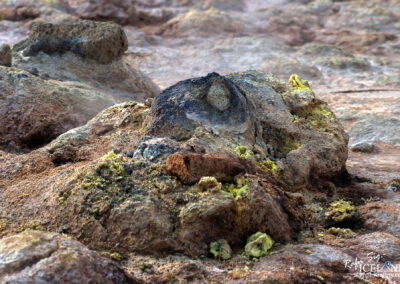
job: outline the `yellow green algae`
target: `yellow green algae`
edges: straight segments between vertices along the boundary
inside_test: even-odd
[[[273,246],[274,242],[266,233],[257,232],[249,237],[246,244],[245,249],[246,254],[252,257],[259,258],[268,254],[268,250]]]
[[[253,156],[253,152],[245,146],[241,145],[240,145],[235,148],[235,153],[236,153],[238,157],[248,159],[246,158],[251,158]]]
[[[234,198],[236,200],[238,200],[247,196],[247,190],[248,186],[247,183],[247,179],[244,177],[240,177],[235,180],[235,183],[225,184],[224,184],[222,189],[227,192],[231,194]]]
[[[345,238],[350,238],[354,236],[355,235],[353,231],[349,228],[342,228],[332,227],[327,230],[327,233],[337,236]]]
[[[123,259],[122,255],[120,253],[116,252],[110,254],[111,259],[112,259],[119,262],[120,261]]]
[[[294,74],[292,75],[291,75],[289,79],[288,84],[292,89],[293,90],[303,90],[308,92],[312,92],[310,88],[308,87],[306,82],[299,77],[298,75]]]
[[[229,244],[226,240],[222,239],[214,242],[212,242],[210,244],[210,248],[209,250],[210,252],[216,260],[217,259],[226,260],[231,258],[232,252],[231,248],[230,248]]]
[[[328,209],[325,214],[325,217],[329,220],[333,221],[335,223],[339,224],[352,219],[358,218],[359,214],[354,205],[352,205],[352,202],[341,200],[330,203],[330,207]]]
[[[277,168],[276,164],[271,160],[267,159],[265,160],[257,161],[256,166],[257,164],[257,167],[263,170],[273,173],[275,173]]]

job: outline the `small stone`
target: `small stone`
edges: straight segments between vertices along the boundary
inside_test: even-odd
[[[10,67],[12,63],[12,58],[11,49],[9,45],[7,44],[2,44],[0,47],[0,65],[7,66],[5,67]]]
[[[351,146],[351,151],[356,152],[369,153],[373,153],[376,149],[375,145],[374,144],[361,142],[362,143],[357,143]]]
[[[226,260],[230,258],[231,258],[232,252],[231,248],[229,244],[226,240],[222,239],[215,242],[211,242],[210,245],[210,253],[217,259]]]

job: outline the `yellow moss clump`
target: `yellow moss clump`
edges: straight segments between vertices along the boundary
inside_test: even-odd
[[[245,177],[241,177],[237,179],[236,178],[235,184],[226,184],[223,186],[223,190],[230,193],[234,198],[236,200],[238,200],[247,196],[247,187],[248,189],[247,180]]]
[[[112,259],[119,262],[120,261],[123,259],[122,255],[117,252],[112,253],[110,255],[111,259]]]
[[[235,153],[236,153],[238,157],[248,159],[246,158],[251,158],[253,156],[253,152],[245,146],[241,145],[235,148]]]
[[[338,224],[342,224],[345,222],[354,222],[359,218],[359,214],[356,208],[352,204],[351,202],[342,200],[341,200],[330,203],[330,207],[328,209],[325,214],[325,217],[329,223]]]
[[[354,236],[355,234],[351,229],[347,228],[342,228],[332,227],[327,230],[327,233],[337,236],[345,238],[350,238]]]
[[[276,164],[271,160],[267,159],[265,160],[259,161],[256,163],[257,167],[263,170],[274,173],[275,173],[277,168]]]
[[[312,92],[310,88],[308,86],[307,82],[302,80],[298,75],[294,74],[292,75],[291,75],[289,79],[288,84],[293,90],[303,90],[308,92]]]

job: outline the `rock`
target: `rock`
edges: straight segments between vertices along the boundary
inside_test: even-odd
[[[11,50],[10,46],[6,44],[4,44],[0,46],[0,65],[8,67],[10,67],[12,63],[12,59]]]
[[[351,151],[356,152],[368,153],[372,153],[376,151],[375,145],[370,143],[364,143],[363,142],[355,144],[350,147]]]
[[[377,142],[392,143],[396,143],[400,142],[400,121],[397,117],[376,116],[372,116],[363,119],[353,124],[348,131],[350,137],[350,144],[361,143],[373,143]]]
[[[169,137],[180,143],[184,149],[198,149],[199,153],[206,151],[224,153],[229,156],[234,155],[252,161],[260,167],[274,161],[272,168],[282,175],[282,179],[294,186],[306,183],[312,173],[316,176],[332,176],[342,171],[347,155],[347,136],[336,118],[326,107],[324,103],[316,99],[310,88],[290,88],[275,78],[263,73],[249,71],[241,73],[231,74],[226,77],[213,73],[205,77],[182,81],[164,91],[154,100],[147,121],[146,135],[160,137]],[[247,149],[248,155],[242,155],[236,151],[241,147]],[[192,183],[197,181],[202,177],[198,175]],[[219,137],[229,137],[229,142]],[[206,176],[210,176],[205,172],[201,172]]]
[[[187,140],[193,135],[196,128],[200,126],[212,128],[215,133],[247,136],[254,141],[254,120],[249,109],[251,107],[243,95],[231,81],[216,73],[212,73],[203,78],[197,78],[183,81],[161,93],[154,101],[151,108],[151,119],[147,128],[147,133],[151,135],[163,137],[168,136],[176,140]]]
[[[23,56],[34,56],[41,51],[50,54],[63,54],[69,51],[88,59],[92,59],[103,64],[107,64],[119,57],[127,50],[128,46],[127,38],[122,28],[116,24],[108,22],[103,23],[101,22],[83,21],[77,24],[53,24],[35,23],[32,27],[32,31],[30,37],[26,40],[19,43],[13,48],[15,52],[23,51]]]
[[[273,241],[268,235],[264,233],[259,232],[257,233],[252,235],[248,238],[247,243],[245,248],[245,252],[250,256],[252,257],[259,258],[266,255],[267,254],[269,249],[273,246]]]
[[[400,239],[390,234],[381,232],[375,232],[359,236],[352,241],[356,247],[356,249],[365,254],[370,258],[372,256],[378,256],[378,258],[374,257],[377,262],[384,262],[389,261],[394,262],[400,260]]]
[[[147,76],[132,67],[120,54],[127,48],[126,38],[122,29],[114,23],[99,23],[77,20],[75,24],[68,25],[62,24],[34,24],[34,31],[29,38],[13,47],[13,65],[19,69],[1,69],[0,81],[5,91],[8,95],[0,99],[0,121],[7,121],[8,125],[0,128],[0,147],[9,151],[30,150],[47,143],[52,139],[72,128],[85,123],[100,111],[116,103],[132,100],[143,101],[150,97],[154,97],[160,90]]]
[[[97,20],[103,20],[114,21],[121,24],[127,24],[131,23],[135,20],[136,14],[136,10],[135,5],[137,1],[133,0],[125,1],[127,0],[111,0],[113,1],[105,0],[83,1],[81,0],[67,0],[69,5],[73,10],[75,14],[82,18],[86,19]]]
[[[370,202],[358,208],[365,228],[369,229],[367,230],[378,231],[388,233],[398,238],[400,237],[400,227],[399,223],[400,217],[400,207],[398,202],[394,201],[378,201]]]
[[[80,281],[87,282],[93,281],[99,283],[141,283],[125,275],[123,270],[116,265],[110,260],[101,257],[95,252],[91,251],[77,241],[52,233],[45,233],[37,231],[27,231],[22,233],[1,239],[0,244],[0,257],[2,264],[0,267],[0,281],[3,283],[79,283]]]
[[[22,21],[24,20],[37,18],[39,16],[39,12],[38,8],[33,5],[32,5],[27,1],[18,1],[23,3],[20,3],[16,4],[12,1],[2,1],[0,9],[0,20],[15,21]]]
[[[400,191],[400,179],[394,179],[390,181],[389,181],[386,186],[386,189],[392,191],[396,192]]]
[[[360,216],[357,210],[352,204],[351,202],[341,200],[337,201],[331,203],[330,206],[325,213],[325,217],[327,226],[332,226],[347,227],[351,226],[356,223],[360,220]]]
[[[175,153],[177,149],[173,140],[166,138],[152,138],[147,136],[136,146],[134,151],[133,156],[140,158],[142,158],[153,161],[163,155],[167,155]]]
[[[357,72],[369,70],[371,66],[368,60],[354,56],[349,52],[337,46],[317,43],[308,43],[301,48],[298,52],[310,60],[314,62],[314,64],[323,67],[327,67],[333,70],[349,70]]]
[[[323,75],[316,67],[305,64],[301,62],[295,58],[272,56],[265,60],[258,69],[259,70],[267,73],[271,73],[281,79],[285,79],[289,78],[293,74],[298,74],[299,76],[308,80],[319,78]]]
[[[388,25],[396,20],[396,16],[392,13],[392,9],[388,6],[383,5],[379,2],[372,2],[367,5],[357,2],[344,2],[337,5],[326,19],[325,24],[327,28],[337,29],[372,30],[382,30]]]
[[[215,257],[213,258],[224,260],[230,259],[232,254],[232,251],[227,241],[223,239],[222,239],[215,242],[211,242],[210,245],[210,253]]]
[[[249,271],[248,275],[239,280],[228,282],[231,283],[255,282],[274,283],[320,283],[324,281],[333,283],[338,282],[348,282],[359,283],[353,281],[353,276],[349,275],[349,270],[345,265],[346,260],[350,261],[354,259],[354,254],[345,250],[339,248],[326,245],[314,244],[301,244],[297,245],[287,245],[267,257],[261,258]]]
[[[278,8],[272,9],[266,17],[267,21],[263,29],[268,33],[272,33],[283,39],[285,43],[291,46],[300,46],[306,43],[311,42],[315,39],[316,36],[314,31],[316,27],[320,26],[318,16],[309,13],[300,7],[296,6],[291,9],[282,10]],[[293,15],[293,13],[302,13],[302,17],[298,17]]]
[[[203,176],[212,176],[221,181],[228,181],[233,179],[237,174],[245,172],[245,167],[233,159],[227,157],[217,156],[211,156],[195,154],[181,154],[177,153],[169,156],[166,162],[166,170],[168,174],[176,176],[185,184],[193,184],[199,181]]]
[[[236,18],[227,13],[212,9],[204,11],[193,10],[181,15],[175,17],[170,20],[161,27],[157,33],[164,36],[177,37],[192,36],[194,35],[206,37],[211,35],[228,33],[233,34],[242,34],[250,32],[252,28],[252,23],[244,22],[238,18]]]
[[[14,68],[0,67],[0,81],[3,90],[7,95],[0,98],[0,147],[9,151],[31,150],[49,142],[54,138],[72,128],[83,124],[94,116],[101,110],[113,104],[117,101],[123,101],[127,99],[125,92],[114,91],[114,93],[80,84],[75,85],[67,82],[61,82],[50,80],[44,80],[27,72]],[[147,84],[139,81],[138,86]],[[153,96],[156,94],[151,92],[147,95]],[[135,94],[131,94],[131,99],[137,96]],[[137,76],[136,81],[141,79]]]
[[[207,176],[203,177],[199,180],[198,185],[201,191],[211,190],[216,191],[221,190],[222,188],[222,184],[218,182],[218,180],[214,177],[205,177]]]
[[[217,9],[223,11],[238,11],[243,12],[246,10],[247,6],[245,1],[243,0],[237,0],[231,1],[233,0],[206,0],[203,6],[204,9],[211,9],[209,8]]]

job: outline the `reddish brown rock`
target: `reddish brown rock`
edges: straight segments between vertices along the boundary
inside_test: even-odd
[[[195,154],[184,154],[178,153],[169,156],[166,162],[166,170],[168,174],[176,176],[185,184],[193,184],[200,180],[201,177],[206,176],[213,176],[220,180],[230,180],[237,174],[245,172],[244,166],[237,161],[231,158],[219,156],[215,156]]]

